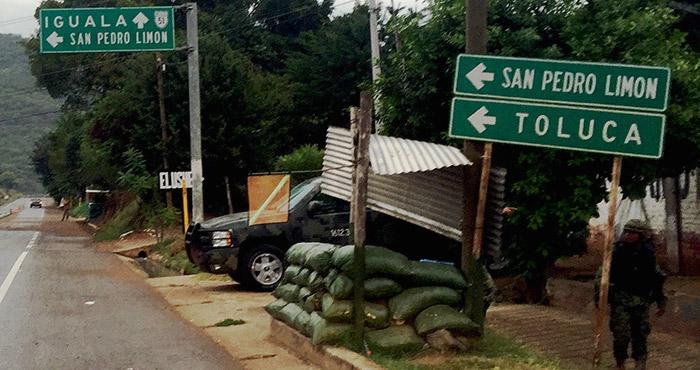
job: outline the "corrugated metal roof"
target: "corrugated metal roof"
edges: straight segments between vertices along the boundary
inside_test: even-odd
[[[379,135],[371,135],[369,150],[372,170],[379,175],[393,175],[403,173],[420,172],[429,171],[441,168],[467,165],[472,164],[462,153],[459,149],[448,146],[425,142]]]
[[[463,170],[462,165],[471,164],[458,149],[441,145],[376,135],[372,135],[370,142],[370,170],[368,182],[368,204],[369,208],[426,228],[456,240],[460,240],[463,198]],[[324,168],[321,187],[324,193],[348,201],[352,198],[352,136],[349,130],[331,126],[327,132],[327,138],[323,164]],[[503,184],[505,173],[496,175],[498,184]],[[402,158],[405,153],[410,159]],[[453,148],[460,155],[455,155]]]
[[[462,181],[463,171],[459,164],[469,163],[464,155],[457,156],[444,149],[449,147],[421,142],[372,135],[370,142],[370,172],[368,182],[368,207],[372,209],[418,225],[459,241],[462,206]],[[348,201],[352,199],[352,137],[349,130],[330,126],[327,133],[322,188],[323,193]],[[376,166],[379,158],[383,158],[383,174],[391,173],[391,176],[379,175]],[[402,153],[409,153],[413,158],[409,160],[401,160]],[[422,157],[423,153],[431,157],[427,159]]]

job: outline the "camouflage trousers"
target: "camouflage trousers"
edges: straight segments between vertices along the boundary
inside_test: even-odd
[[[641,299],[636,299],[628,300],[626,299],[621,302],[612,302],[611,307],[610,328],[613,335],[613,349],[614,355],[617,360],[623,360],[628,358],[628,347],[631,341],[632,347],[632,359],[639,360],[645,357],[647,353],[647,337],[650,333],[649,310],[649,303]]]

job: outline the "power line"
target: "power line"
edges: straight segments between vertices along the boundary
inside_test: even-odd
[[[18,120],[28,118],[39,116],[47,115],[50,114],[59,113],[62,111],[58,110],[53,110],[55,111],[50,111],[46,112],[36,113],[22,116],[18,116],[5,119],[0,119],[0,123],[1,123]]]

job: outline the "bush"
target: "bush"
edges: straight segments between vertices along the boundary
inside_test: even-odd
[[[275,171],[304,171],[321,170],[323,166],[323,158],[324,152],[316,147],[315,145],[304,145],[291,153],[283,156],[278,157],[275,163]],[[295,182],[301,182],[319,175],[319,173],[311,172],[312,173],[298,174],[294,174],[293,179],[294,177]]]

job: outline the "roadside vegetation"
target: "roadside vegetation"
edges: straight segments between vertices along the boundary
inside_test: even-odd
[[[155,244],[153,249],[160,257],[159,261],[166,267],[170,269],[187,275],[199,273],[199,268],[193,264],[188,260],[184,246],[184,242],[183,238],[168,238]]]
[[[482,340],[476,342],[473,351],[463,354],[446,354],[431,350],[422,352],[414,357],[397,359],[388,357],[370,356],[371,359],[390,370],[421,370],[425,369],[438,370],[473,369],[498,369],[521,370],[561,370],[565,369],[560,363],[545,357],[511,339],[486,330]],[[439,363],[435,363],[434,358],[440,359]]]

